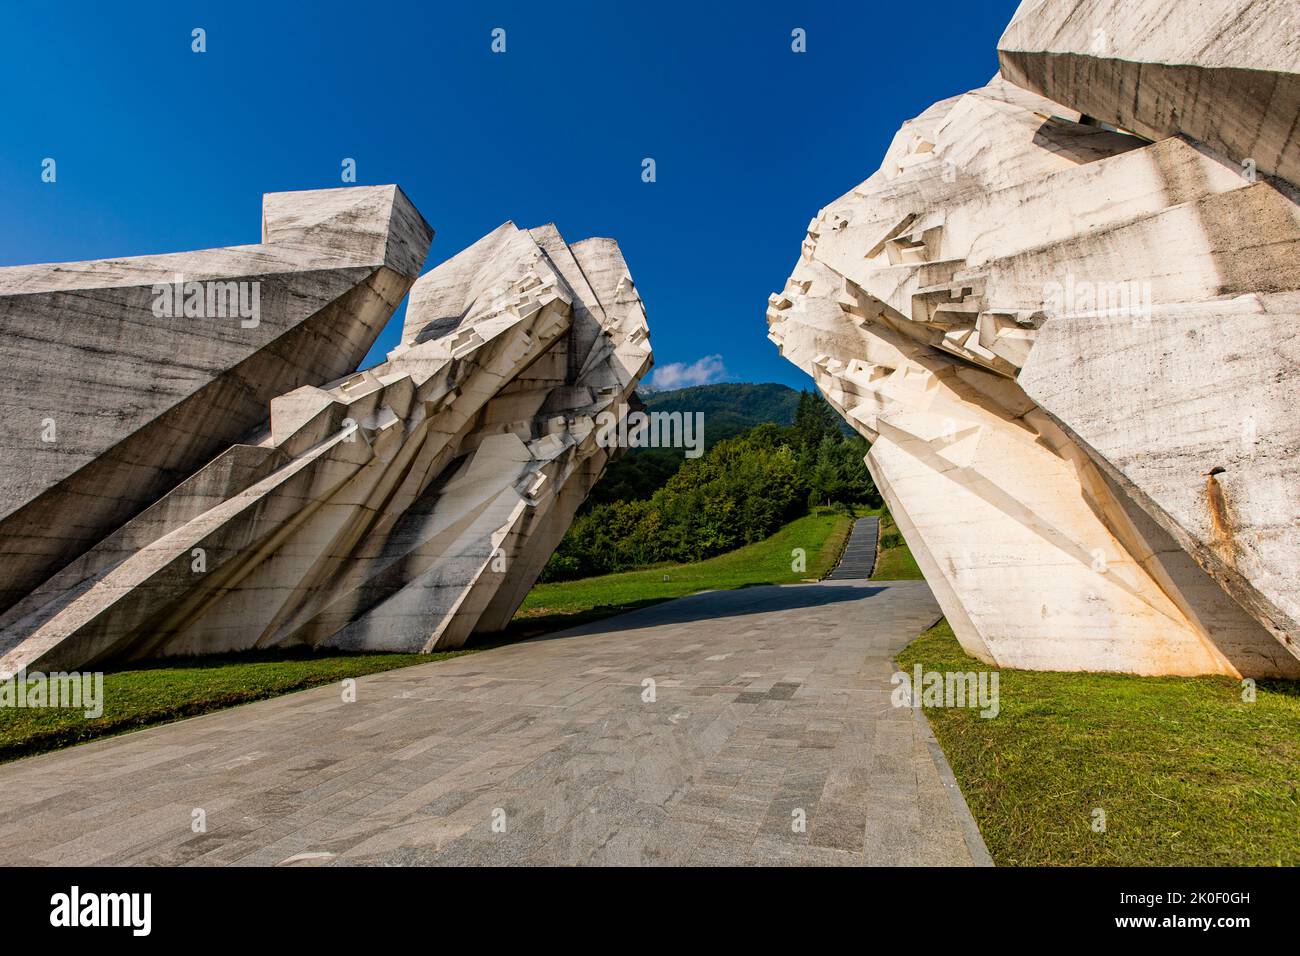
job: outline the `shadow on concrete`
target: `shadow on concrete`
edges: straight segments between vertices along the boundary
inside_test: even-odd
[[[851,601],[862,601],[884,591],[882,586],[845,582],[835,585],[758,585],[730,590],[705,592],[656,602],[636,609],[615,611],[609,616],[541,634],[520,636],[515,640],[543,640],[636,630],[641,628],[821,606]]]

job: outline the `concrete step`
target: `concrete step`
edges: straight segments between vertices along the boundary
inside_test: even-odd
[[[838,565],[828,577],[829,580],[859,580],[869,578],[874,570],[879,529],[879,519],[875,516],[858,519],[855,523],[844,552]]]

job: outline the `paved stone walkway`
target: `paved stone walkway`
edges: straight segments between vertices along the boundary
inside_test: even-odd
[[[554,635],[442,662],[360,678],[355,703],[344,703],[338,686],[325,687],[0,766],[0,864],[967,864],[985,859],[962,803],[932,753],[927,725],[913,711],[890,707],[890,657],[940,613],[923,581],[763,587],[698,595]],[[206,833],[191,830],[196,809],[206,815]],[[655,700],[643,700],[645,680],[654,679]]]
[[[828,578],[833,581],[846,580],[864,580],[870,578],[875,568],[877,546],[879,534],[879,517],[872,516],[858,519],[854,525],[844,551],[838,564]]]

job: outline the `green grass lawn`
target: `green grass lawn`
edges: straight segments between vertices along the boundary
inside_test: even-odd
[[[880,523],[880,535],[876,568],[872,575],[872,580],[907,580],[922,579],[923,575],[887,508],[882,509]]]
[[[811,514],[789,523],[770,538],[695,564],[668,565],[570,581],[536,585],[527,596],[507,633],[518,635],[567,627],[700,591],[821,579],[837,564],[854,521],[854,515],[828,508],[818,508]],[[794,571],[792,553],[794,548],[805,549],[806,569]]]
[[[445,659],[473,651],[462,650],[436,654],[346,654],[316,655],[299,651],[186,659],[105,673],[103,690],[104,708],[102,717],[89,720],[81,710],[0,708],[0,762],[94,739],[370,673]]]
[[[1227,678],[1153,678],[1124,675],[1001,670],[999,716],[983,720],[974,709],[927,708],[927,714],[995,861],[1000,865],[1298,865],[1300,855],[1300,681],[1259,681],[1254,703],[1244,702],[1241,682]],[[916,662],[931,670],[977,671],[988,666],[964,654],[944,620],[897,655],[898,667],[909,672]],[[1092,829],[1095,809],[1105,810],[1105,832]]]

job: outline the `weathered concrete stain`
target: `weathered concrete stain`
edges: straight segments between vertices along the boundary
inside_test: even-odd
[[[1237,550],[1228,501],[1223,488],[1216,476],[1225,473],[1225,468],[1215,466],[1206,475],[1206,499],[1213,531],[1212,545],[1218,557],[1231,567],[1235,567]]]

